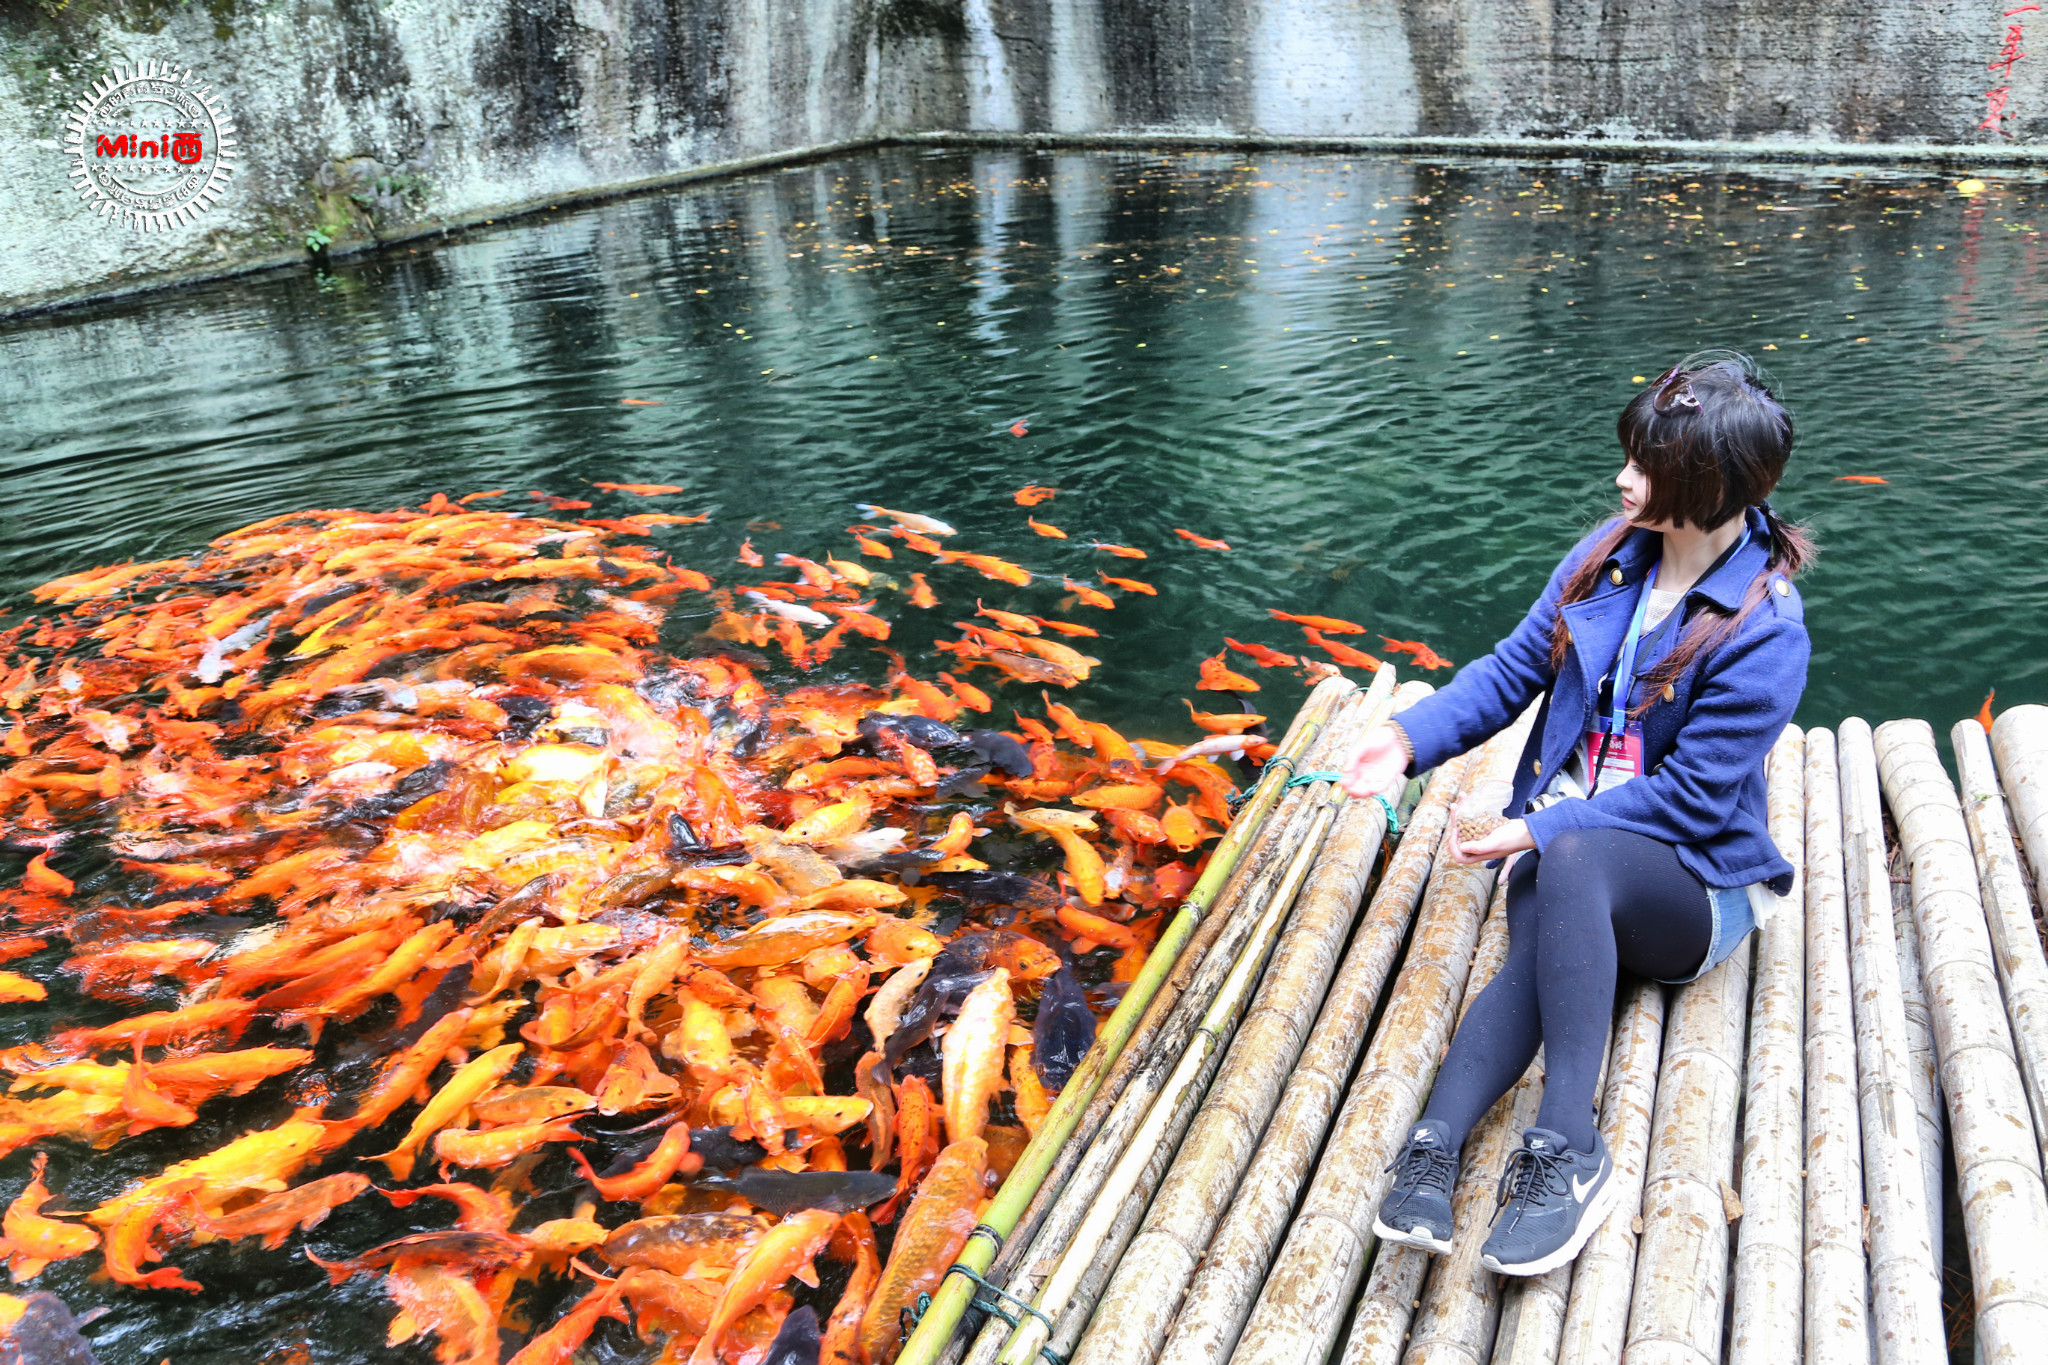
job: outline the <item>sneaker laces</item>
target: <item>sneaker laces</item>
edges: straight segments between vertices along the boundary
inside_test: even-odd
[[[1457,1161],[1450,1153],[1440,1148],[1424,1146],[1411,1141],[1383,1170],[1396,1172],[1396,1185],[1405,1177],[1412,1177],[1415,1183],[1435,1188],[1448,1197],[1455,1184]]]
[[[1497,1187],[1496,1219],[1500,1209],[1517,1199],[1527,1202],[1541,1195],[1562,1196],[1569,1192],[1564,1167],[1567,1161],[1566,1153],[1533,1149],[1525,1146],[1511,1152]]]

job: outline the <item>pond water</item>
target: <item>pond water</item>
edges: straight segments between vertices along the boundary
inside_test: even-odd
[[[850,558],[857,501],[929,513],[959,528],[956,544],[1059,577],[1134,576],[1159,590],[1086,615],[1105,666],[1064,701],[1138,733],[1184,738],[1197,663],[1230,636],[1295,652],[1303,638],[1266,609],[1350,618],[1373,631],[1467,662],[1513,625],[1567,545],[1613,506],[1614,416],[1644,377],[1703,345],[1747,349],[1772,369],[1799,421],[1800,445],[1776,506],[1813,527],[1824,554],[1803,585],[1816,658],[1800,721],[1922,716],[1944,728],[1997,688],[1999,705],[2047,701],[2048,457],[2031,421],[2047,355],[2038,182],[2002,181],[1966,198],[1945,178],[1835,168],[1438,162],[1297,155],[950,153],[899,148],[524,220],[386,254],[0,324],[8,398],[0,445],[0,609],[19,610],[35,582],[95,565],[178,553],[254,520],[305,507],[380,508],[494,488],[530,508],[529,489],[595,502],[598,516],[650,508],[710,515],[653,535],[678,560],[729,577],[737,547]],[[212,1246],[178,1258],[216,1293],[106,1296],[77,1261],[42,1277],[74,1307],[117,1304],[92,1335],[106,1363],[361,1359],[390,1313],[371,1281],[331,1292],[305,1262]],[[913,659],[972,602],[1045,613],[1064,593],[931,569],[945,609],[902,646]],[[163,1163],[146,1139],[98,1163],[64,1162],[75,1206]],[[421,1226],[356,1203],[348,1240],[364,1243]],[[1267,684],[1260,707],[1285,718],[1304,684],[1233,658]],[[1035,536],[1011,494],[1027,483],[1061,490],[1030,513],[1069,538]],[[592,489],[593,481],[682,484],[686,492],[651,503]],[[194,1138],[216,1140],[287,1112],[283,1096]],[[640,1358],[624,1332],[605,1327],[602,1358]],[[1146,562],[1107,557],[1092,540],[1145,548]],[[1227,552],[1181,540],[1176,527],[1229,543]],[[418,1341],[388,1358],[430,1359]]]

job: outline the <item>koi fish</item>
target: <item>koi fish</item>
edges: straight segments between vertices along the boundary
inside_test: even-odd
[[[1068,578],[1063,580],[1064,587],[1076,596],[1079,601],[1086,605],[1107,609],[1114,608],[1115,602],[1113,598],[1093,587]]]
[[[760,1304],[792,1276],[814,1285],[818,1278],[810,1263],[825,1247],[839,1226],[839,1216],[820,1210],[808,1210],[789,1217],[766,1234],[728,1278],[711,1321],[691,1357],[691,1365],[713,1365],[719,1343],[738,1317]]]
[[[592,486],[605,492],[621,492],[643,497],[650,497],[674,494],[685,491],[683,486],[664,484],[634,483],[613,483],[594,480]],[[649,400],[621,400],[628,403],[639,402],[645,404]]]
[[[949,536],[957,533],[954,527],[938,519],[919,514],[897,511],[870,504],[856,503],[856,508],[869,518],[886,518],[905,530],[932,536]]]
[[[911,605],[921,608],[928,609],[938,605],[938,600],[922,572],[914,572],[909,575],[914,586],[910,598]]]
[[[1059,1093],[1093,1045],[1098,1024],[1073,969],[1063,965],[1044,980],[1032,1033],[1030,1065],[1048,1092]]]
[[[628,397],[619,399],[621,405],[634,406],[654,406],[665,405],[666,400],[649,400],[632,398]],[[609,491],[613,487],[602,483],[595,483],[594,486]]]
[[[945,1130],[950,1141],[979,1138],[988,1121],[988,1104],[1001,1088],[1009,1031],[1015,1019],[1009,971],[1000,967],[968,993],[954,1022],[943,1039],[941,1091],[944,1097]]]
[[[1222,733],[1192,744],[1160,762],[1155,771],[1163,777],[1179,764],[1191,758],[1209,758],[1223,756],[1239,758],[1256,742],[1240,734]]]
[[[1452,662],[1439,656],[1424,643],[1417,641],[1400,641],[1382,636],[1386,648],[1389,652],[1404,653],[1412,656],[1419,667],[1432,670],[1454,666]]]
[[[747,591],[742,595],[762,610],[792,622],[817,627],[831,627],[834,623],[832,617],[797,603],[779,601],[755,591]]]
[[[31,1180],[0,1218],[0,1253],[5,1255],[15,1284],[28,1282],[49,1264],[83,1255],[99,1245],[99,1235],[91,1230],[44,1216],[40,1210],[53,1197],[44,1182],[48,1153],[37,1152],[31,1168]]]
[[[1996,694],[1995,689],[1991,689],[1987,694],[1982,706],[1976,716],[1977,721],[1987,734],[1991,731],[1993,721],[1992,704]]]
[[[1175,534],[1203,548],[1217,550],[1228,551],[1232,548],[1222,540],[1205,538],[1182,528],[1174,528]]]
[[[1091,547],[1108,553],[1116,557],[1134,559],[1144,559],[1148,557],[1145,551],[1132,547],[1101,542],[1088,542]]]
[[[589,501],[572,499],[549,494],[540,490],[531,490],[529,496],[534,500],[546,504],[550,510],[556,511],[587,510],[593,505]]]
[[[854,536],[858,548],[862,554],[883,559],[893,559],[893,551],[887,546],[869,537],[855,532]]]
[[[1880,485],[1887,484],[1888,480],[1879,476],[1859,475],[1848,475],[1846,476],[1837,476],[1834,481],[1871,485]]]
[[[1022,437],[1028,434],[1028,428],[1024,419],[1020,419],[1011,425],[1008,429],[1013,436]]]
[[[293,1230],[309,1230],[322,1224],[334,1209],[356,1198],[371,1186],[368,1176],[348,1173],[325,1177],[290,1190],[261,1198],[231,1213],[215,1217],[202,1213],[197,1217],[201,1233],[194,1238],[196,1243],[216,1238],[231,1239],[261,1236],[264,1249],[279,1249]]]
[[[1054,497],[1059,490],[1047,486],[1027,485],[1013,495],[1015,502],[1024,507],[1033,507]]]
[[[1295,614],[1269,609],[1269,616],[1274,619],[1291,622],[1320,630],[1328,634],[1366,634],[1365,628],[1349,621],[1321,616]]]
[[[1381,665],[1381,660],[1338,641],[1328,639],[1316,627],[1305,627],[1305,634],[1312,643],[1323,650],[1339,663],[1364,669],[1375,673]]]
[[[1040,522],[1033,518],[1027,516],[1027,526],[1040,537],[1067,539],[1067,534],[1064,530],[1052,525]]]
[[[1263,667],[1296,667],[1300,661],[1295,657],[1272,649],[1261,644],[1246,644],[1226,636],[1224,640],[1229,649],[1246,655],[1257,665]]]
[[[1042,617],[1033,616],[1028,618],[1040,626],[1069,637],[1099,637],[1100,632],[1091,627]]]
[[[1215,734],[1240,734],[1256,726],[1263,725],[1268,718],[1262,714],[1206,713],[1196,711],[1190,700],[1184,699],[1194,723],[1200,728]]]
[[[1231,670],[1224,663],[1224,651],[1219,651],[1216,655],[1205,658],[1200,663],[1200,680],[1197,684],[1197,690],[1254,692],[1259,690],[1259,684],[1246,677]]]
[[[744,539],[737,553],[737,559],[741,564],[751,567],[763,567],[765,562],[758,552],[753,549],[751,542],[751,537]]]
[[[1027,586],[1031,580],[1031,574],[1019,566],[992,556],[940,550],[937,556],[940,562],[946,564],[958,563],[974,569],[986,577],[1020,586]]]
[[[862,1319],[858,1342],[864,1359],[875,1365],[893,1365],[903,1340],[898,1315],[921,1295],[931,1293],[958,1255],[980,1214],[988,1143],[977,1137],[952,1143],[940,1152],[898,1227],[890,1256]]]
[[[1098,575],[1104,582],[1129,591],[1136,592],[1151,596],[1157,596],[1157,589],[1139,580],[1111,576],[1098,571]]]

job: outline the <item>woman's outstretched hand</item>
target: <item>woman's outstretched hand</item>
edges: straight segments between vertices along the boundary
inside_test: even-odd
[[[1462,865],[1472,865],[1487,862],[1536,847],[1525,820],[1519,818],[1507,821],[1479,838],[1466,842],[1459,838],[1458,820],[1454,818],[1446,825],[1445,840],[1452,860]]]
[[[1381,724],[1369,733],[1352,753],[1344,767],[1341,783],[1350,795],[1357,798],[1368,798],[1376,795],[1391,796],[1403,781],[1408,759],[1391,724]]]

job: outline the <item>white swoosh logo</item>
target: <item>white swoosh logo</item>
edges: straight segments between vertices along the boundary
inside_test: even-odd
[[[1597,1183],[1598,1173],[1593,1177],[1583,1181],[1578,1177],[1574,1176],[1571,1181],[1573,1197],[1576,1202],[1584,1203],[1587,1191]]]

